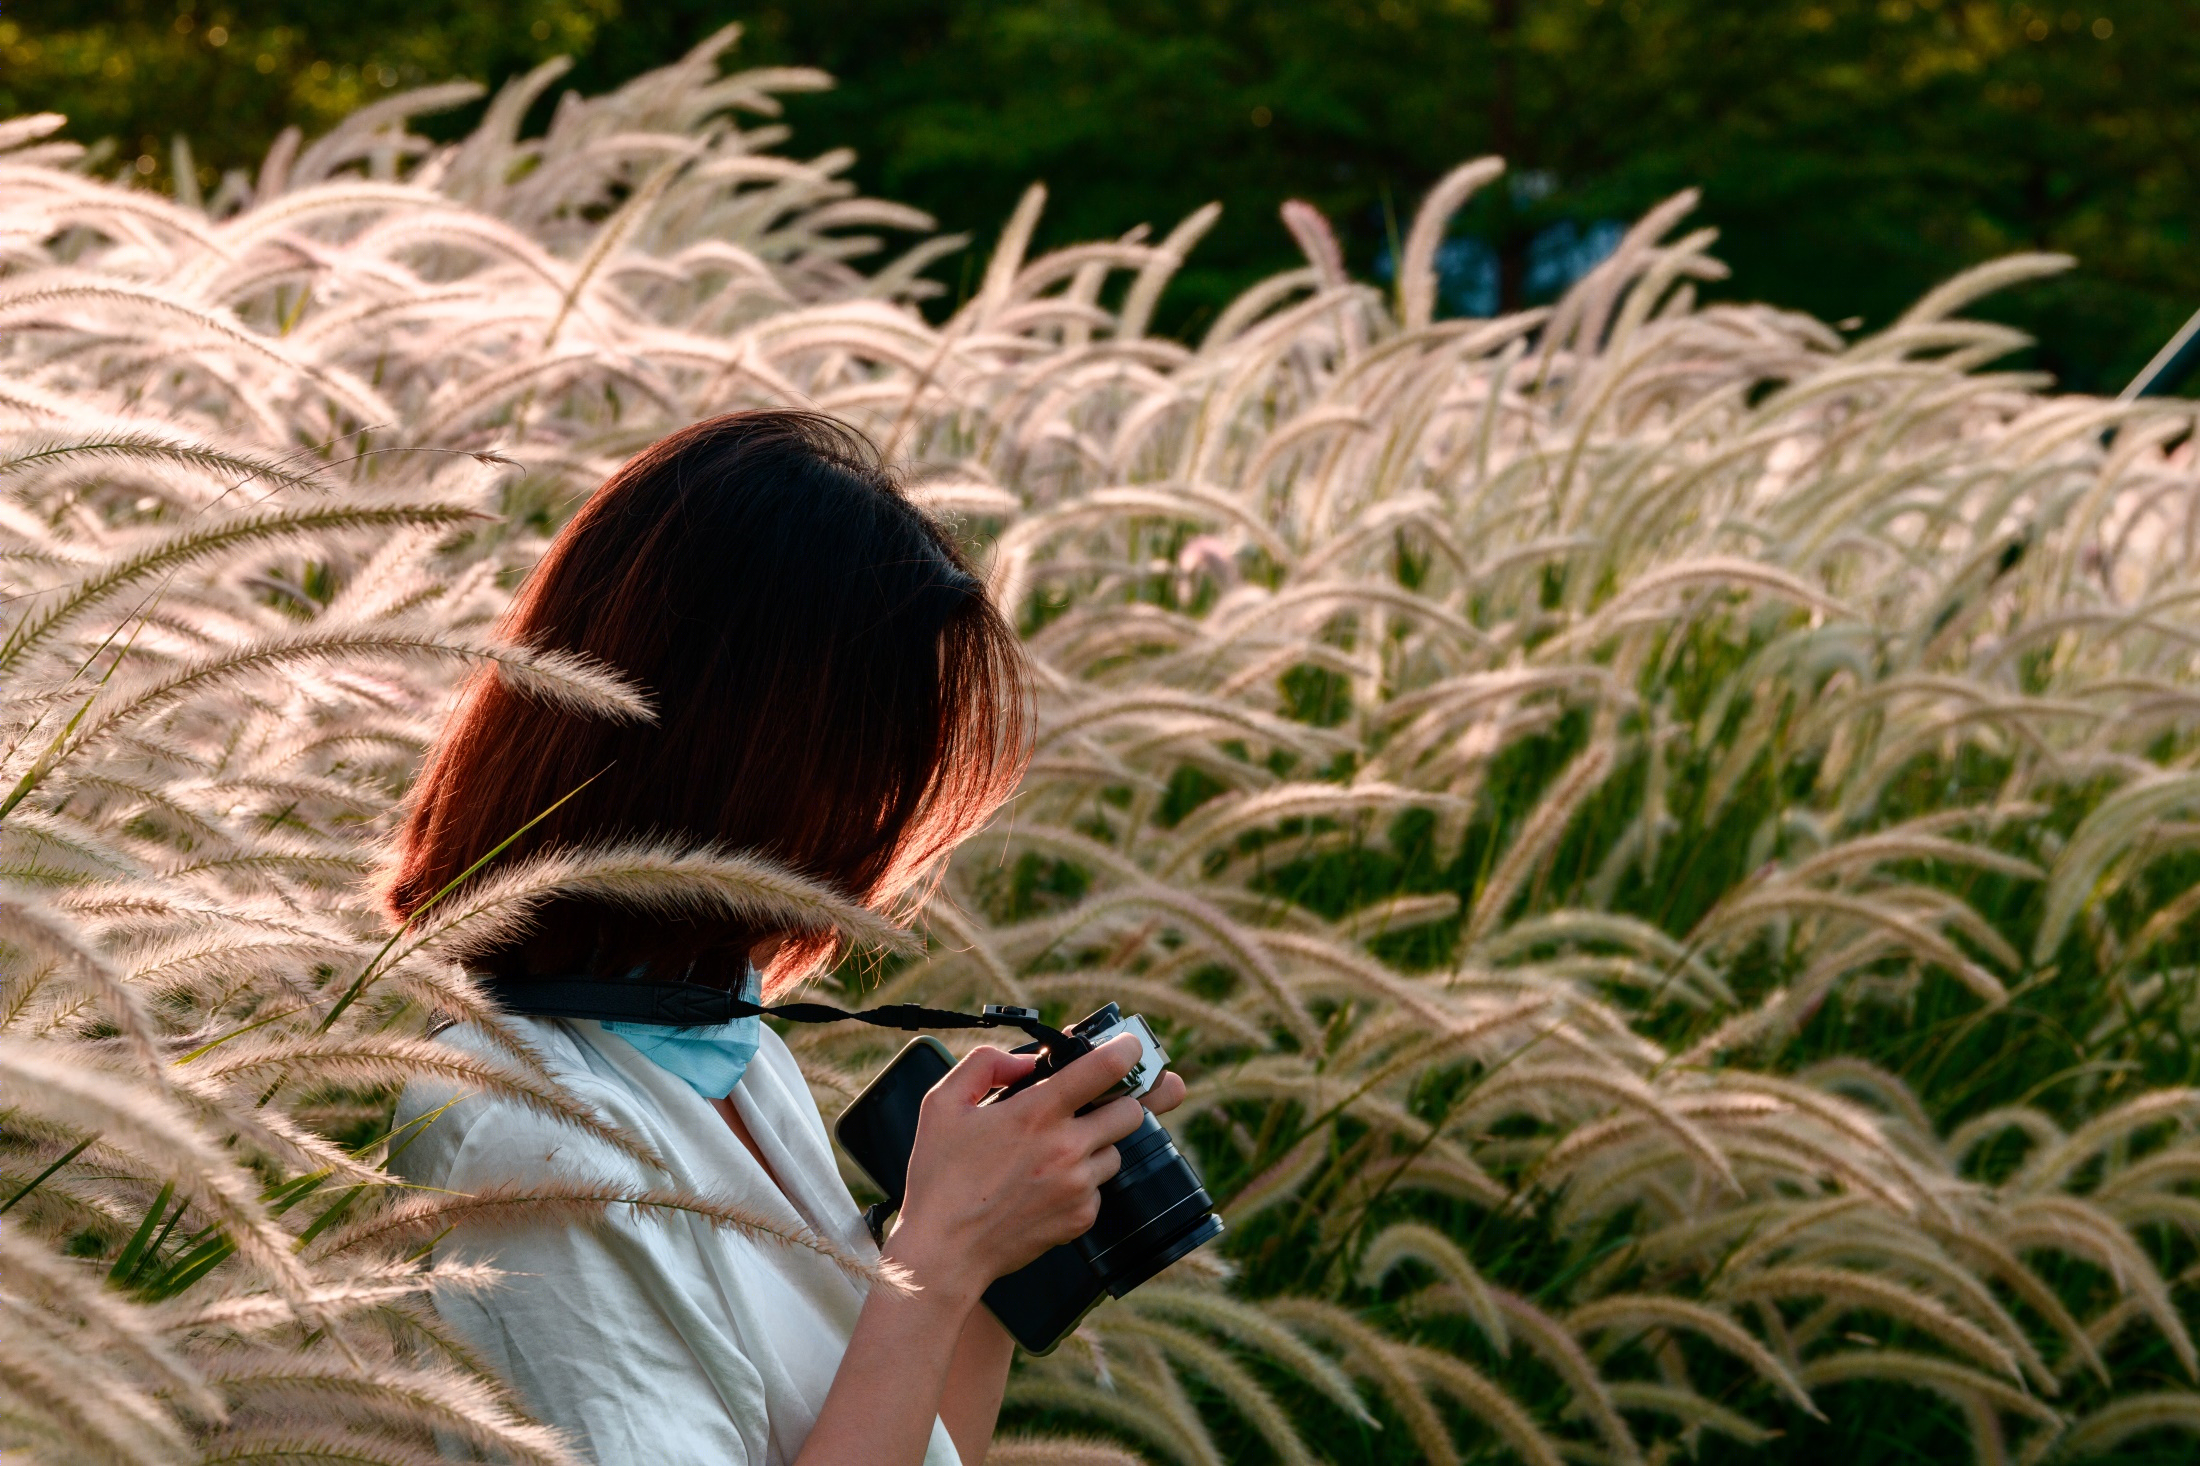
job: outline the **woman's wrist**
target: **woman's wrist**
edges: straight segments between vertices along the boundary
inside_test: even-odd
[[[957,1246],[949,1239],[938,1237],[920,1224],[912,1225],[905,1216],[888,1236],[881,1250],[882,1259],[902,1270],[917,1290],[918,1299],[954,1311],[958,1317],[973,1308],[991,1279],[972,1266],[969,1249]]]

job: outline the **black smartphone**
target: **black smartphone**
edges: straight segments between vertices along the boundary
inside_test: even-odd
[[[921,1103],[927,1092],[949,1073],[955,1060],[944,1044],[931,1036],[920,1036],[910,1041],[882,1073],[852,1102],[835,1123],[834,1132],[842,1148],[897,1211],[904,1198],[908,1161],[914,1144]]]
[[[922,1035],[911,1041],[835,1122],[834,1132],[842,1148],[897,1210],[905,1197],[907,1172],[923,1098],[953,1067],[952,1054],[936,1039]],[[982,1295],[986,1306],[1029,1354],[1048,1355],[1109,1291],[1076,1242],[1053,1247],[1024,1268],[995,1280]]]

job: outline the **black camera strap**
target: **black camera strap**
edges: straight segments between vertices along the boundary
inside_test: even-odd
[[[933,1029],[1017,1029],[1048,1049],[1058,1064],[1080,1056],[1090,1045],[1040,1021],[1035,1009],[989,1004],[977,1015],[910,1004],[890,1004],[854,1012],[819,1002],[753,1003],[726,989],[690,983],[608,981],[584,976],[513,979],[476,974],[477,981],[509,1011],[537,1017],[605,1020],[679,1027],[714,1026],[747,1016],[766,1016],[806,1025],[852,1021],[908,1033]]]

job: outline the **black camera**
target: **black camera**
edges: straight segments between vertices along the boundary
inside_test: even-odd
[[[997,1279],[983,1294],[984,1302],[1026,1351],[1050,1353],[1103,1296],[1120,1297],[1225,1230],[1200,1179],[1155,1116],[1145,1113],[1137,1130],[1116,1146],[1123,1161],[1116,1175],[1100,1186],[1099,1218],[1085,1235],[1048,1251],[1026,1267]],[[839,1143],[888,1200],[874,1211],[874,1225],[901,1205],[923,1097],[954,1064],[949,1051],[935,1039],[921,1036],[907,1045],[882,1074],[853,1101],[834,1126]],[[1082,1054],[1126,1032],[1137,1036],[1145,1050],[1122,1084],[1092,1103],[1097,1105],[1123,1095],[1142,1096],[1159,1078],[1169,1061],[1142,1016],[1123,1016],[1112,1002],[1065,1031],[1077,1051],[1060,1054],[1037,1042],[1013,1051],[1040,1055],[1032,1074],[986,1098],[989,1104],[1039,1082]],[[1025,1011],[988,1007],[988,1016],[1029,1016]]]

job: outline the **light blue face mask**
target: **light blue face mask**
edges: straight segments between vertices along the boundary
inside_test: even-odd
[[[729,1096],[756,1054],[761,1038],[761,1017],[753,1015],[718,1025],[675,1028],[659,1025],[604,1020],[603,1027],[621,1036],[657,1065],[681,1079],[707,1100]],[[750,1002],[760,1002],[761,976],[752,963],[747,970],[738,996]]]

